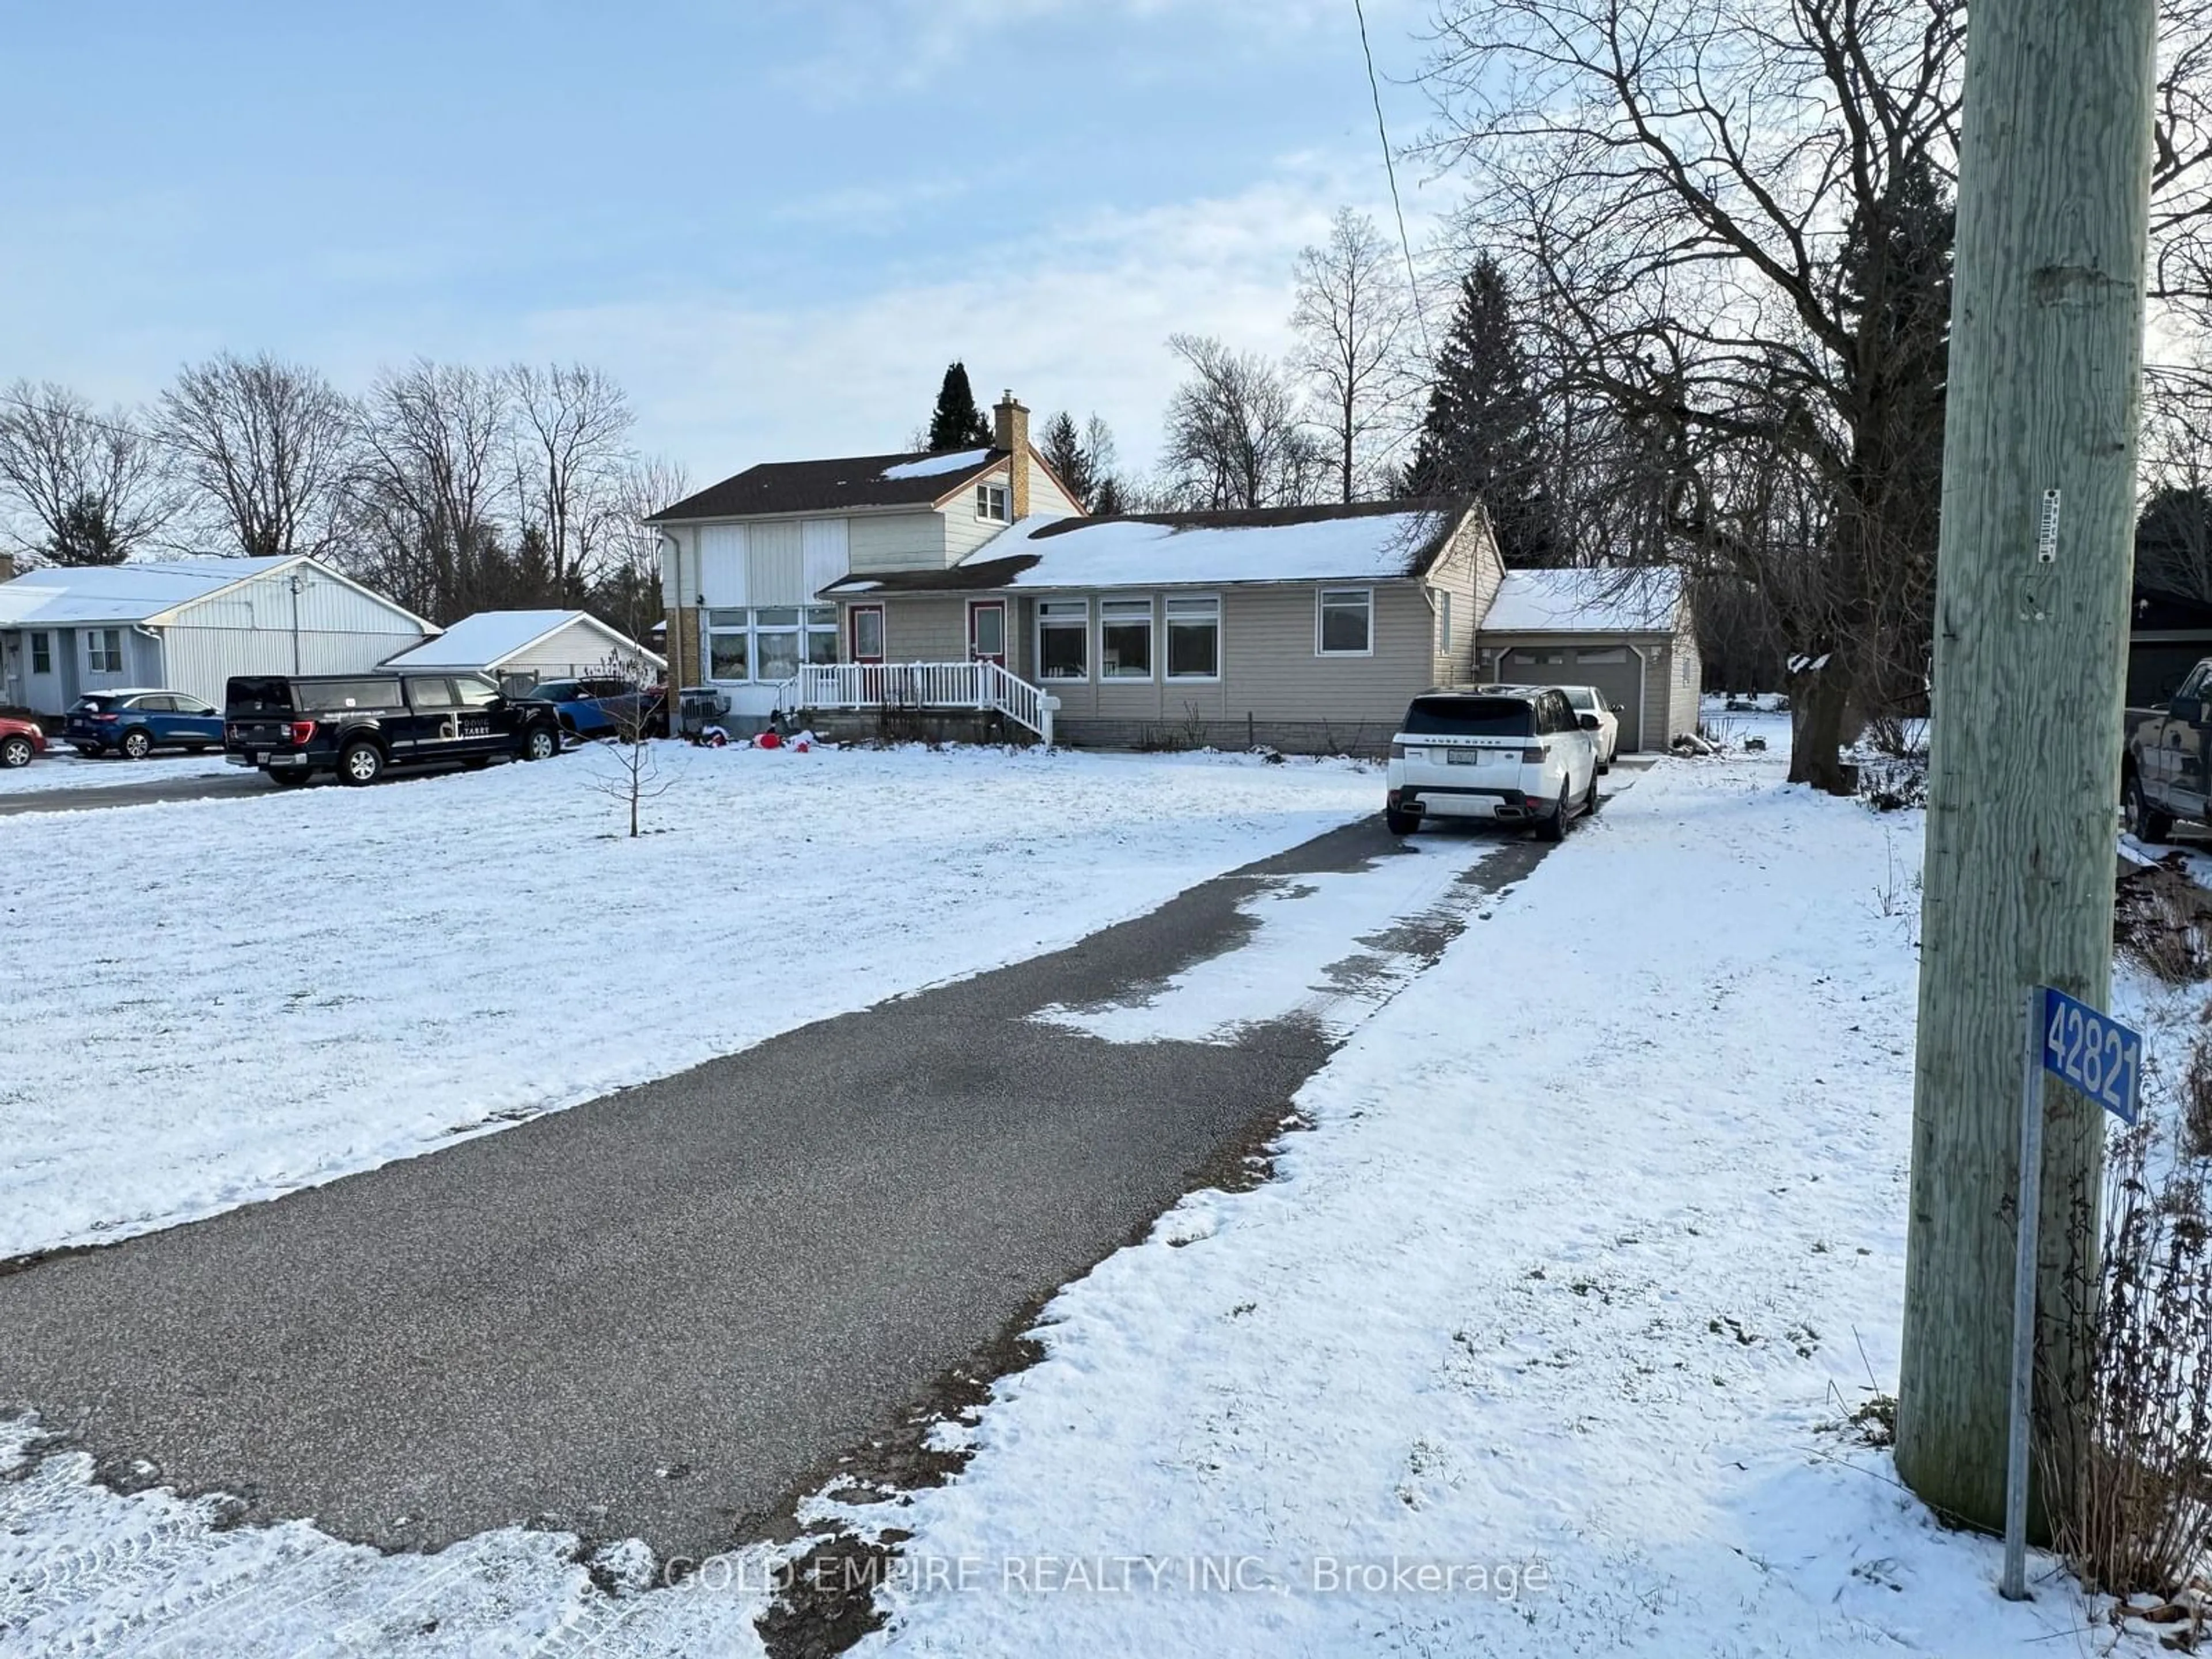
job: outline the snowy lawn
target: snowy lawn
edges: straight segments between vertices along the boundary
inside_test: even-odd
[[[24,768],[0,769],[0,797],[56,790],[120,786],[235,774],[219,754],[197,756],[161,750],[143,761],[132,762],[115,757],[88,758],[56,738],[45,755]]]
[[[10,947],[0,969],[0,1001],[21,1017],[0,1089],[0,1255],[139,1231],[316,1182],[726,1054],[805,1023],[1070,944],[1204,879],[1379,808],[1382,775],[1353,763],[998,752],[706,750],[663,744],[667,792],[645,806],[647,836],[623,838],[611,750],[591,747],[550,763],[264,799],[179,803],[0,821],[0,899]]]
[[[1287,1137],[1276,1181],[1239,1196],[1201,1193],[1053,1301],[1040,1331],[1048,1355],[943,1437],[975,1452],[952,1483],[872,1506],[813,1505],[817,1516],[906,1531],[887,1628],[860,1652],[1252,1654],[2035,1655],[2110,1649],[2061,1584],[2017,1607],[1996,1597],[1996,1547],[1937,1528],[1896,1485],[1888,1456],[1839,1425],[1871,1394],[1893,1392],[1901,1298],[1920,821],[1783,788],[1782,756],[1662,763],[1623,793],[1364,1024],[1298,1097],[1312,1128]],[[143,1640],[243,1653],[754,1653],[766,1547],[660,1590],[635,1550],[602,1558],[602,1573],[641,1588],[602,1595],[558,1537],[491,1534],[432,1558],[384,1557],[292,1527],[217,1530],[218,1503],[110,1495],[70,1456],[0,1485],[0,1623],[45,1643]],[[1170,1029],[1198,1037],[1277,1002],[1227,967],[1182,975],[1139,1010],[1054,1011],[1114,1038]],[[1326,960],[1289,906],[1260,941],[1283,964]],[[1264,773],[1200,771],[1209,787],[1269,788]],[[811,787],[752,761],[763,792]],[[0,1471],[31,1437],[0,1425]]]

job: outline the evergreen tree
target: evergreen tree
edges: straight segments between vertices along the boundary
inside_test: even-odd
[[[1557,563],[1565,550],[1557,548],[1545,476],[1540,404],[1528,385],[1528,368],[1515,328],[1510,293],[1497,264],[1486,256],[1464,276],[1449,331],[1437,352],[1430,398],[1405,481],[1409,494],[1480,500],[1490,516],[1502,556],[1508,567]]]
[[[1095,464],[1071,415],[1065,410],[1057,413],[1046,423],[1040,451],[1046,463],[1070,492],[1078,506],[1088,511],[1096,497],[1099,480]]]
[[[933,453],[991,447],[994,436],[991,426],[976,404],[964,363],[956,361],[946,370],[928,429],[927,447]]]
[[[1118,478],[1109,474],[1099,483],[1089,510],[1096,516],[1105,517],[1116,516],[1130,510],[1125,501],[1123,489]]]

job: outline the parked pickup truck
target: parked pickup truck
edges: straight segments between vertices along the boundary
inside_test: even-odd
[[[372,784],[391,767],[456,763],[474,770],[505,758],[544,759],[560,752],[562,734],[549,705],[507,700],[495,684],[480,675],[372,670],[352,675],[234,677],[228,681],[225,746],[231,764],[258,769],[280,785],[298,786],[317,774],[333,774],[348,785]]]
[[[2165,708],[2128,709],[2121,791],[2127,829],[2141,842],[2164,842],[2177,819],[2206,823],[2212,807],[2208,797],[2208,737],[2212,737],[2212,658],[2197,664]]]

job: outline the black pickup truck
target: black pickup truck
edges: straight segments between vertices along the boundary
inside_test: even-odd
[[[2139,841],[2153,843],[2165,842],[2177,819],[2205,823],[2212,809],[2207,758],[2212,746],[2212,658],[2197,664],[2165,708],[2128,709],[2121,787],[2127,828]]]
[[[348,784],[364,785],[375,781],[389,768],[454,763],[477,769],[504,758],[543,759],[559,752],[562,735],[550,704],[507,699],[492,680],[470,673],[373,672],[350,675],[236,677],[227,682],[224,748],[232,764],[258,768],[279,784],[297,785],[319,774],[333,774]]]

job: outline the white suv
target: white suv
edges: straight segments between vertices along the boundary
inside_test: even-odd
[[[1534,825],[1548,841],[1563,838],[1571,817],[1599,809],[1596,718],[1577,715],[1559,688],[1498,686],[1477,692],[1436,691],[1415,698],[1390,749],[1385,821],[1392,835],[1415,831],[1424,817],[1463,817]]]

